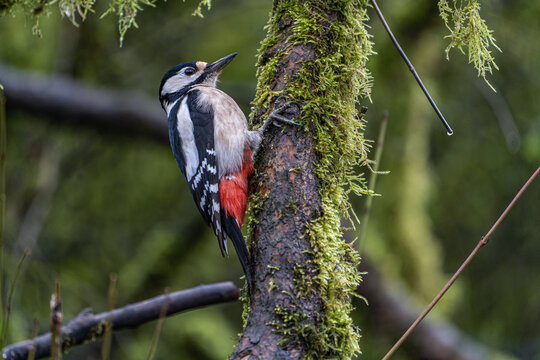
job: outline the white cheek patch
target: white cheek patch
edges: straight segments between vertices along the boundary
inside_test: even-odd
[[[179,90],[190,82],[190,79],[185,77],[185,75],[175,75],[167,80],[164,85],[162,89],[161,96],[166,95],[166,94],[175,92]]]

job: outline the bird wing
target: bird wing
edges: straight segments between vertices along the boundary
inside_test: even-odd
[[[192,90],[187,95],[186,103],[193,126],[193,132],[199,161],[193,175],[188,181],[189,187],[197,206],[207,223],[211,223],[216,236],[223,256],[228,255],[226,236],[222,227],[221,210],[219,190],[219,172],[214,143],[213,115],[211,106],[207,108],[200,106],[198,99],[200,95],[199,90]]]

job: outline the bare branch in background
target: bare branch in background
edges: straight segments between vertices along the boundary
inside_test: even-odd
[[[197,287],[156,297],[107,312],[93,315],[91,308],[84,310],[75,318],[62,327],[62,347],[64,351],[70,347],[94,340],[103,335],[108,322],[112,322],[112,330],[116,331],[123,329],[135,328],[147,322],[158,319],[166,302],[166,317],[182,311],[225,302],[236,301],[239,296],[239,289],[231,282],[222,282],[208,285],[201,285]],[[34,339],[21,342],[3,348],[3,358],[9,360],[26,360],[30,351],[35,351],[35,360],[51,355],[51,333],[49,332]]]
[[[141,135],[164,141],[168,140],[168,134],[166,118],[157,101],[153,101],[141,94],[116,91],[110,89],[93,87],[63,76],[45,76],[21,71],[4,65],[0,65],[0,82],[4,85],[5,93],[10,109],[21,109],[50,117],[56,122],[60,120],[69,123],[78,124],[110,130],[126,135]]]

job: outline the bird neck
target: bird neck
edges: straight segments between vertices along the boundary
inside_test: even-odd
[[[162,98],[162,102],[165,101],[168,105],[173,104],[177,101],[184,97],[187,93],[187,92],[193,88],[193,85],[189,85],[175,92],[165,94]]]

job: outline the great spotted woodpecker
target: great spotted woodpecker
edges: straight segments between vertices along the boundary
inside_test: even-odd
[[[291,103],[277,108],[258,130],[250,131],[244,114],[232,98],[215,87],[221,70],[237,55],[234,53],[212,63],[199,61],[182,63],[169,70],[162,79],[159,91],[160,103],[168,115],[169,138],[174,156],[179,167],[188,184],[194,200],[205,221],[211,225],[216,236],[223,256],[228,255],[227,236],[232,240],[245,274],[249,289],[251,285],[251,270],[249,254],[241,229],[246,209],[248,196],[248,180],[253,171],[253,160],[261,142],[263,133],[270,122],[277,120],[290,124],[299,125],[278,114]]]

